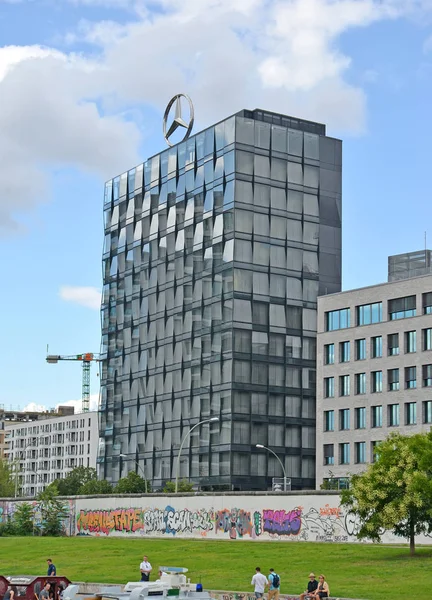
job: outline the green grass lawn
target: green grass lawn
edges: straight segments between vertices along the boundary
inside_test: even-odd
[[[148,555],[155,571],[158,566],[186,566],[194,583],[201,577],[204,588],[238,591],[252,591],[250,581],[256,566],[260,566],[266,575],[271,566],[281,575],[283,593],[298,593],[303,592],[310,570],[326,575],[333,595],[370,600],[389,600],[393,598],[418,598],[421,590],[428,590],[431,582],[432,549],[419,548],[415,557],[410,559],[408,548],[370,545],[307,543],[228,541],[212,541],[206,540],[79,537],[75,538],[0,538],[0,575],[31,574],[38,575],[46,573],[46,558],[52,558],[59,574],[65,575],[72,580],[111,583],[125,583],[139,578],[139,564],[144,553]]]

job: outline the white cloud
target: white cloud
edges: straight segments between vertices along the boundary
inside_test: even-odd
[[[432,11],[432,0],[153,0],[154,12],[149,12],[148,3],[138,0],[69,0],[82,4],[133,6],[137,11],[132,22],[125,24],[107,21],[91,24],[84,22],[66,38],[71,44],[83,39],[93,46],[88,54],[65,53],[39,46],[23,47],[10,46],[0,49],[0,159],[2,166],[0,174],[0,231],[17,227],[17,214],[28,210],[49,196],[48,170],[66,165],[109,177],[137,163],[140,137],[137,123],[131,117],[133,110],[149,104],[162,112],[170,97],[180,91],[188,92],[194,100],[198,122],[202,126],[243,108],[261,107],[327,123],[332,134],[363,131],[365,125],[366,99],[363,89],[348,83],[346,76],[353,59],[342,51],[338,38],[353,28],[367,27],[376,22],[411,16],[417,11]]]
[[[24,412],[28,411],[31,412],[45,412],[50,411],[52,407],[50,407],[32,402],[26,405],[23,409]],[[55,410],[57,410],[59,406],[73,406],[76,414],[82,412],[82,399],[79,400],[71,400],[59,403],[55,405]],[[91,394],[90,397],[90,411],[97,411],[99,404],[99,394]]]
[[[100,310],[101,300],[101,291],[94,287],[62,286],[59,291],[59,295],[61,299],[71,302],[96,310]]]

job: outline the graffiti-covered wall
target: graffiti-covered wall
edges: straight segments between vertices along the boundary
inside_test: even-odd
[[[317,492],[306,494],[267,494],[191,495],[168,496],[78,497],[64,500],[69,514],[63,525],[66,535],[95,536],[140,536],[174,538],[205,538],[219,540],[259,540],[346,542],[357,542],[356,534],[359,524],[355,517],[346,513],[339,503],[339,496],[334,493]],[[0,524],[13,516],[18,502],[4,498],[0,503]],[[386,532],[382,536],[383,543],[400,543],[404,540]],[[432,537],[418,536],[417,543],[432,545]],[[35,522],[40,521],[36,502],[31,500],[35,513]]]
[[[42,525],[42,518],[39,503],[34,499],[29,499],[28,501],[4,499],[0,499],[0,524],[4,524],[9,520],[13,519],[16,508],[21,503],[26,502],[32,506],[33,510],[34,524],[36,528]],[[71,498],[69,499],[64,499],[63,502],[66,509],[66,517],[63,521],[63,530],[66,535],[74,535],[76,530],[76,523],[75,514],[76,500]]]
[[[312,495],[279,495],[198,496],[123,498],[98,498],[76,499],[76,535],[117,536],[180,537],[237,540],[321,541],[330,542],[357,542],[355,535],[358,527],[356,518],[346,513],[339,505],[339,496],[319,493]],[[401,539],[385,532],[382,540],[387,543],[401,543]],[[417,543],[432,544],[432,538],[420,536]]]

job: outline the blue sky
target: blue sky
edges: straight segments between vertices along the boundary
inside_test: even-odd
[[[0,305],[3,321],[0,404],[23,408],[32,403],[49,407],[81,398],[80,363],[45,364],[46,343],[53,353],[71,354],[99,350],[100,328],[98,297],[101,286],[102,212],[103,182],[163,148],[161,117],[169,97],[182,90],[195,100],[196,130],[240,109],[260,107],[327,123],[329,135],[344,139],[343,204],[343,283],[345,289],[382,282],[387,278],[387,255],[423,248],[425,230],[432,246],[431,210],[429,180],[432,132],[429,116],[432,68],[432,4],[431,0],[124,0],[0,0],[0,244],[4,282]],[[99,390],[94,367],[92,385],[94,394]]]

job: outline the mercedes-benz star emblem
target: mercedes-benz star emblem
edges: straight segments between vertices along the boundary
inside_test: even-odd
[[[194,108],[190,97],[184,94],[178,94],[172,98],[166,108],[163,121],[163,131],[165,140],[171,148],[174,144],[170,142],[170,138],[179,127],[186,129],[186,133],[181,141],[186,140],[190,135],[194,122]],[[187,123],[182,117],[182,99],[185,99],[189,104],[189,120]],[[171,109],[175,103],[175,114],[174,119],[168,127],[167,126]]]

